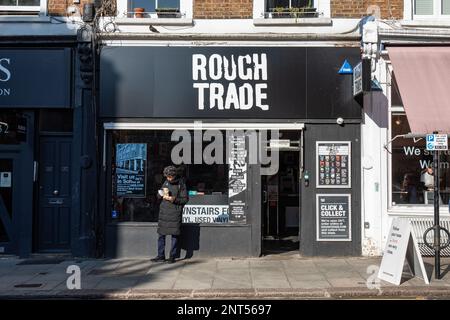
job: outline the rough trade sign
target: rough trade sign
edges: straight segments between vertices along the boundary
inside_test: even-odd
[[[205,106],[210,109],[216,108],[219,110],[229,109],[244,110],[248,110],[255,107],[265,111],[269,110],[269,106],[265,102],[267,98],[267,82],[261,82],[268,80],[267,75],[267,55],[264,53],[256,54],[221,56],[223,55],[215,54],[207,56],[203,54],[192,54],[192,77],[194,81],[193,87],[197,90],[198,103],[197,106],[198,110],[204,110]]]
[[[185,205],[183,210],[182,223],[227,223],[229,222],[229,205]]]

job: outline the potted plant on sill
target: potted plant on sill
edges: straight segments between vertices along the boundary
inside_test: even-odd
[[[141,7],[137,7],[133,9],[134,11],[134,17],[137,18],[143,18],[144,16],[145,10],[146,9]]]
[[[270,8],[270,16],[273,18],[288,18],[291,16],[290,13],[290,9],[286,7],[276,7],[274,8]]]
[[[312,7],[311,0],[308,0],[308,2],[305,6],[301,7],[291,7],[290,10],[291,13],[291,17],[296,18],[314,17],[318,17],[317,9]]]
[[[175,18],[180,17],[180,13],[179,8],[157,8],[155,10],[158,16],[158,18]]]

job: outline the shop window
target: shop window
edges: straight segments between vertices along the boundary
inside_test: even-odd
[[[164,166],[173,165],[171,154],[173,148],[179,143],[171,140],[172,130],[148,130],[138,131],[118,130],[112,132],[113,148],[111,156],[111,175],[112,187],[111,220],[115,221],[158,222],[159,202],[157,194],[164,180],[163,173]],[[222,163],[204,164],[196,164],[194,147],[192,147],[189,163],[184,163],[176,165],[182,178],[185,182],[191,199],[196,197],[211,196],[222,201],[221,203],[212,203],[218,205],[228,205],[228,167],[224,157]],[[210,142],[204,142],[201,149],[205,149]],[[225,150],[222,155],[225,157]]]
[[[392,205],[428,205],[432,206],[434,202],[434,170],[431,168],[433,163],[433,156],[432,152],[426,150],[424,138],[417,139],[403,138],[400,137],[393,140],[392,145]],[[439,202],[442,204],[448,204],[450,197],[450,151],[441,151],[440,159],[439,174],[440,197]],[[392,126],[392,138],[401,135],[409,133],[410,129],[406,115],[403,113],[393,114],[391,118]]]
[[[41,8],[46,8],[46,0],[44,5],[44,0],[0,0],[0,15],[35,15],[41,11]]]
[[[26,141],[27,137],[27,126],[28,124],[27,119],[23,113],[19,111],[2,111],[0,114],[0,144],[19,144]]]
[[[0,242],[6,242],[10,241],[4,223],[5,219],[12,220],[13,216],[13,193],[12,195],[13,185],[12,177],[13,171],[13,161],[10,159],[0,159],[0,210],[3,210],[2,215],[0,215]]]
[[[445,17],[450,17],[450,0],[413,0],[413,7],[414,19],[427,19]]]

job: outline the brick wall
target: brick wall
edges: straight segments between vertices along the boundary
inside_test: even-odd
[[[392,18],[397,19],[403,19],[403,0],[330,0],[331,9],[331,13],[332,17],[338,18],[360,18],[367,14],[367,8],[372,5],[377,5],[380,9],[381,19],[388,19]]]
[[[194,7],[193,9],[194,19],[248,19],[252,18],[253,6],[253,0],[194,0]]]
[[[78,4],[73,4],[73,0],[48,0],[48,11],[50,15],[57,16],[66,16],[67,8],[72,5],[74,5],[78,7],[80,11],[80,15],[82,12],[83,4],[88,2],[92,2],[89,0],[83,0],[79,1],[82,3]]]

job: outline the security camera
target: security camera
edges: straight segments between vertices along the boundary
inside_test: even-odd
[[[340,117],[336,119],[336,123],[339,125],[343,125],[344,123],[344,119]]]

